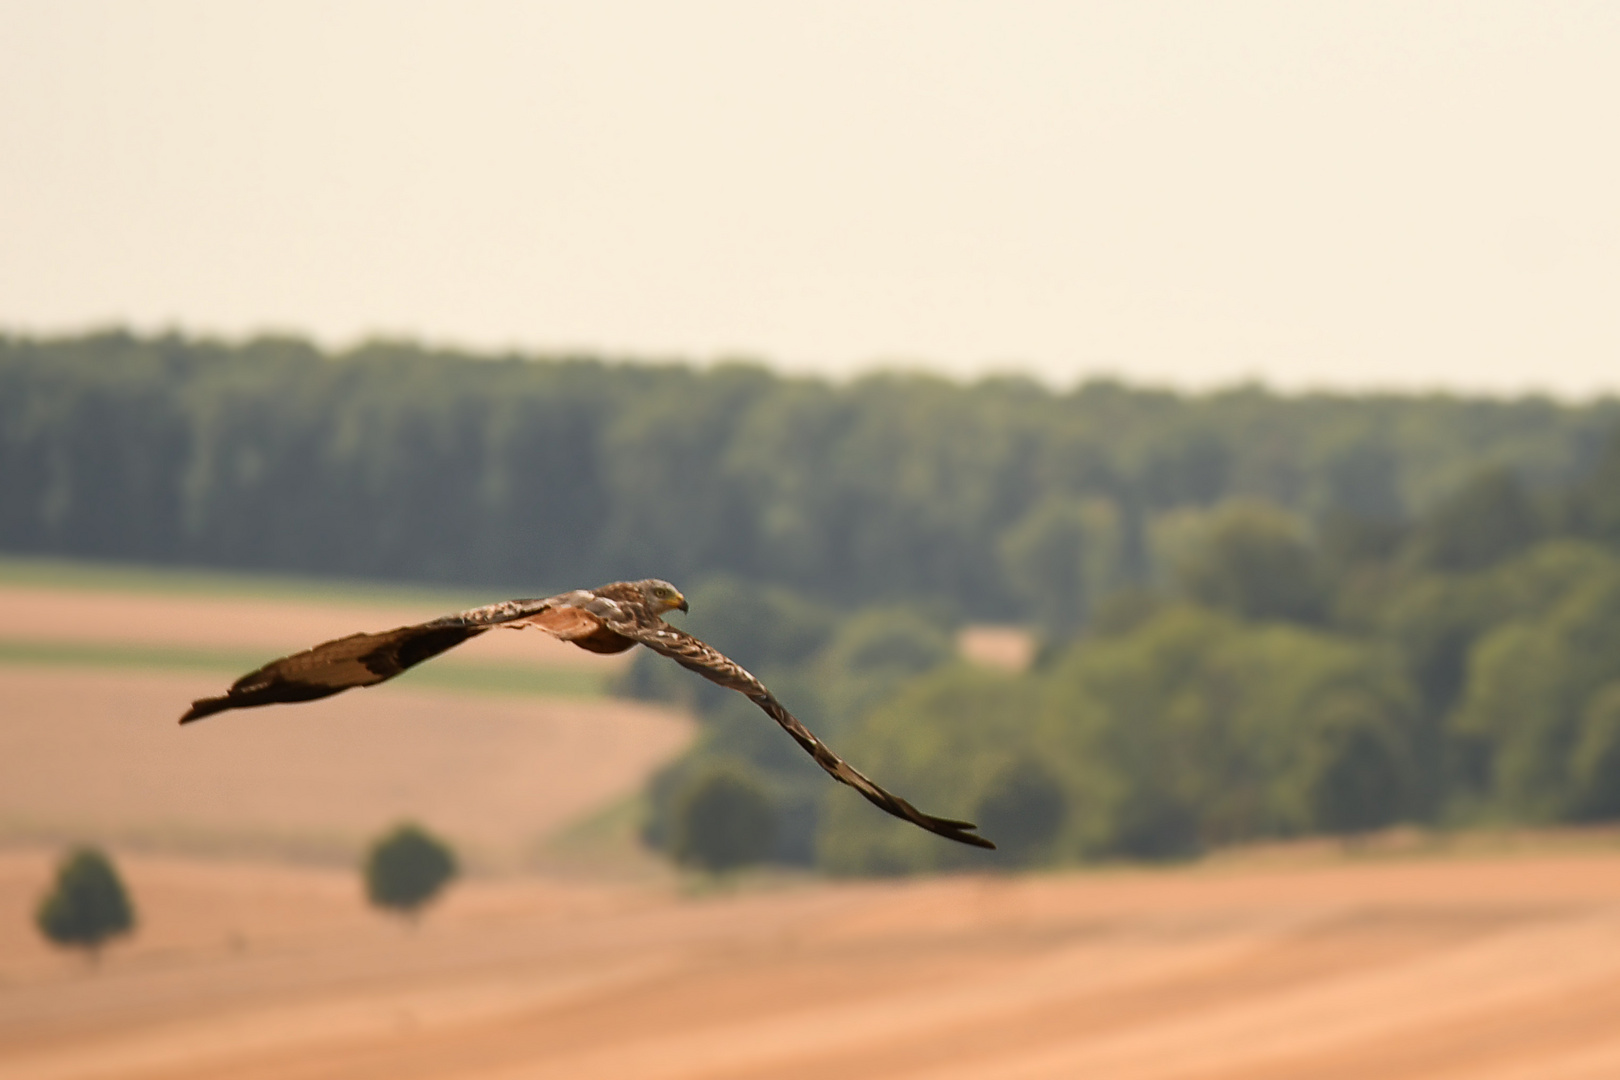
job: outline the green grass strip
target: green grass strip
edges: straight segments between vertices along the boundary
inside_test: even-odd
[[[196,670],[244,673],[261,665],[269,658],[260,651],[199,649],[177,646],[144,646],[136,644],[82,642],[64,642],[0,639],[0,663],[52,666],[137,668]]]

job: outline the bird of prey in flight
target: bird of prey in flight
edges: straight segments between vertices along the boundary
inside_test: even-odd
[[[741,692],[774,720],[833,778],[851,787],[884,811],[946,838],[980,848],[994,848],[994,844],[973,832],[975,824],[930,816],[879,786],[841,759],[791,714],[757,678],[722,653],[662,619],[664,612],[689,609],[685,597],[670,583],[654,579],[633,582],[615,582],[592,590],[576,590],[548,598],[510,600],[387,631],[353,634],[274,661],[238,679],[224,695],[196,700],[180,720],[183,725],[229,709],[317,700],[351,688],[375,685],[490,629],[535,627],[594,653],[619,653],[641,644],[723,687]]]

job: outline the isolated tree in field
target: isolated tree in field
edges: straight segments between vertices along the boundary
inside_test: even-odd
[[[722,767],[712,771],[688,788],[676,805],[672,851],[678,862],[718,873],[763,860],[769,854],[776,830],[775,809],[761,784],[739,769]]]
[[[99,958],[100,947],[110,937],[128,932],[134,927],[134,913],[126,891],[109,859],[95,848],[82,848],[70,854],[59,866],[53,890],[43,898],[36,914],[37,926],[48,939],[59,945],[86,949],[93,963]]]
[[[424,905],[435,897],[457,872],[456,860],[449,846],[417,825],[405,822],[381,838],[372,847],[365,862],[364,874],[368,900],[377,907],[396,910],[414,920]]]

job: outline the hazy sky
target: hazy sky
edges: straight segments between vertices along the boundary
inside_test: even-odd
[[[89,3],[0,1],[0,328],[58,331],[114,322],[237,335],[274,327],[341,344],[378,332],[477,347],[571,348],[703,359],[737,353],[831,374],[896,363],[958,373],[1017,368],[1062,384],[1095,372],[1199,386],[1256,376],[1280,386],[1543,388],[1571,395],[1620,388],[1620,3],[957,3],[946,0],[839,3]]]

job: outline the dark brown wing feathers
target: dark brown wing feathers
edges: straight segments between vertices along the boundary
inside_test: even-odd
[[[351,688],[378,684],[497,625],[532,617],[548,610],[556,598],[544,600],[512,600],[418,624],[376,633],[360,633],[336,639],[272,662],[240,678],[225,695],[196,700],[179,721],[183,724],[231,709],[317,700]],[[600,629],[600,621],[593,618],[593,625]]]
[[[743,693],[775,721],[833,778],[857,790],[870,802],[889,813],[949,839],[977,847],[994,849],[994,843],[969,831],[977,827],[971,823],[935,817],[919,811],[907,801],[888,792],[835,754],[786,709],[758,679],[726,656],[700,640],[667,624],[635,634],[641,643],[719,685]]]
[[[349,635],[272,662],[238,680],[224,696],[196,700],[179,722],[188,723],[225,710],[315,700],[352,688],[380,683],[489,629],[481,626],[438,625],[430,623],[377,633]]]

